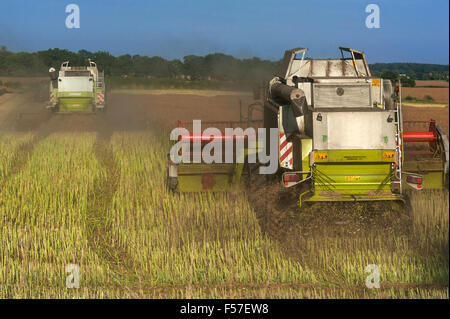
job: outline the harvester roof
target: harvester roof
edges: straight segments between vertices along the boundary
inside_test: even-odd
[[[363,51],[343,47],[339,47],[341,54],[341,58],[327,59],[313,59],[305,58],[305,55],[308,49],[306,48],[299,47],[294,49],[286,50],[285,52],[280,71],[277,75],[281,78],[287,79],[295,76],[301,78],[363,78],[372,77],[367,63],[365,55]],[[344,52],[346,52],[349,56],[345,57]]]

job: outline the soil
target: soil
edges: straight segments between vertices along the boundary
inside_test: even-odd
[[[431,80],[416,80],[415,83],[416,83],[416,87],[449,87],[449,82],[445,81]]]

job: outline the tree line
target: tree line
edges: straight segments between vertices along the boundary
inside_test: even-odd
[[[126,54],[117,57],[105,51],[92,52],[85,50],[75,52],[57,48],[34,52],[9,52],[5,46],[0,46],[0,75],[7,76],[46,76],[49,68],[54,67],[58,69],[62,62],[69,60],[72,65],[85,65],[88,59],[92,59],[107,76],[162,78],[181,78],[195,80],[213,80],[231,82],[255,82],[270,79],[280,66],[281,61],[273,61],[265,60],[255,57],[247,59],[239,59],[232,56],[220,53],[209,54],[205,56],[188,55],[181,59],[168,60],[157,56],[152,57]],[[388,78],[402,77],[405,82],[413,86],[414,79],[437,79],[448,80],[448,65],[409,63],[377,63],[370,65],[373,75]]]
[[[410,63],[376,63],[370,65],[370,70],[376,75],[380,75],[384,73],[390,77],[395,76],[400,76],[411,79],[420,80],[439,80],[448,81],[449,77],[449,65],[432,64]]]
[[[201,56],[189,55],[181,59],[168,60],[157,56],[152,57],[126,54],[116,57],[105,51],[91,52],[82,49],[76,53],[66,50],[52,49],[30,53],[26,52],[20,52],[14,53],[9,51],[4,47],[0,47],[0,75],[9,76],[46,76],[49,68],[54,67],[58,69],[63,61],[69,60],[72,65],[86,65],[89,58],[96,62],[100,70],[104,70],[106,76],[132,76],[139,77],[172,78],[178,77],[187,78],[192,80],[207,79],[223,81],[250,81],[273,76],[279,67],[280,63],[267,60],[263,60],[256,57],[248,59],[238,59],[232,56],[218,53]]]

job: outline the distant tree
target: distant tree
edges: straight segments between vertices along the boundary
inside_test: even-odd
[[[98,51],[93,54],[93,58],[100,70],[104,70],[105,74],[107,75],[111,75],[117,58],[116,58],[109,53],[105,51]]]
[[[78,53],[81,56],[87,59],[89,58],[92,59],[94,54],[92,52],[82,49],[83,50],[79,50]]]
[[[63,61],[69,61],[73,65],[87,65],[88,59],[95,60],[100,70],[104,70],[106,75],[134,75],[138,77],[147,77],[172,78],[182,74],[190,75],[192,79],[205,79],[210,78],[221,81],[227,81],[252,84],[266,82],[273,76],[280,66],[282,60],[276,61],[262,60],[256,57],[248,59],[239,59],[232,56],[220,53],[215,53],[204,56],[189,55],[180,60],[166,60],[161,57],[152,57],[136,55],[132,56],[127,54],[116,57],[105,51],[92,52],[82,49],[77,52],[56,48],[31,53],[25,52],[12,53],[4,46],[0,46],[0,75],[46,75],[49,67],[59,68]],[[449,69],[448,65],[425,64],[415,63],[378,63],[369,65],[373,75],[393,80],[397,79],[399,74],[406,74],[401,79],[404,86],[415,86],[415,79],[431,79],[429,73],[433,73],[433,78],[448,80]]]
[[[172,77],[183,74],[183,64],[180,60],[176,59],[176,60],[169,61],[169,67],[170,73]]]
[[[402,84],[402,86],[407,87],[415,87],[415,82],[414,78],[413,78],[406,76],[400,76],[400,80]]]
[[[388,79],[392,81],[393,82],[398,79],[398,73],[395,71],[389,70],[385,70],[387,71],[382,72],[381,77],[384,79]]]
[[[186,75],[190,75],[192,79],[199,79],[201,78],[208,73],[206,69],[206,66],[203,57],[201,57],[193,55],[188,55],[190,56],[185,56],[183,59],[184,70]]]
[[[132,57],[128,54],[124,55],[122,55],[115,59],[116,60],[113,66],[112,67],[112,74],[115,75],[130,75],[134,73],[133,66],[133,62]]]

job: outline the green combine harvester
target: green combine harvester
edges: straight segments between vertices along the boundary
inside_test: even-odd
[[[304,59],[307,48],[298,48],[286,51],[280,73],[270,81],[265,110],[265,127],[277,127],[279,131],[279,154],[282,182],[285,187],[292,187],[302,184],[306,189],[299,193],[300,202],[305,201],[367,201],[404,200],[405,185],[417,190],[448,187],[449,144],[447,136],[434,120],[426,121],[425,131],[405,131],[404,127],[415,123],[403,121],[401,102],[401,82],[396,83],[394,91],[392,81],[371,76],[365,55],[362,51],[340,47],[341,59]]]
[[[49,99],[45,106],[47,110],[43,109],[36,112],[25,112],[19,113],[16,119],[15,126],[16,130],[31,130],[35,129],[50,119],[52,114],[89,114],[104,113],[106,110],[106,92],[105,87],[104,72],[99,72],[95,62],[88,60],[89,66],[70,66],[68,61],[62,63],[58,73],[53,67],[49,69],[50,82],[49,85]]]
[[[89,66],[70,66],[68,61],[62,63],[58,73],[54,68],[50,68],[49,73],[51,79],[50,84],[48,109],[60,114],[69,113],[93,113],[106,111],[106,97],[104,75],[103,71],[100,73],[95,62],[89,60]]]
[[[285,52],[280,72],[268,83],[263,99],[264,127],[279,130],[276,142],[266,138],[266,150],[273,143],[277,143],[279,169],[275,174],[280,178],[283,186],[298,192],[300,204],[305,201],[403,201],[406,187],[418,190],[440,188],[448,188],[449,145],[447,136],[435,120],[406,122],[402,118],[401,83],[372,76],[363,51],[340,47],[341,57],[336,59],[304,59],[307,48],[296,48]],[[223,190],[238,180],[245,169],[235,169],[237,163],[221,164],[203,164],[191,170],[191,164],[186,163],[174,164],[169,162],[169,184],[172,189],[180,191]],[[195,181],[200,184],[205,182],[216,187],[192,187]],[[219,179],[222,168],[227,179]],[[261,148],[253,147],[252,152],[260,152]],[[191,187],[185,187],[188,180]]]

